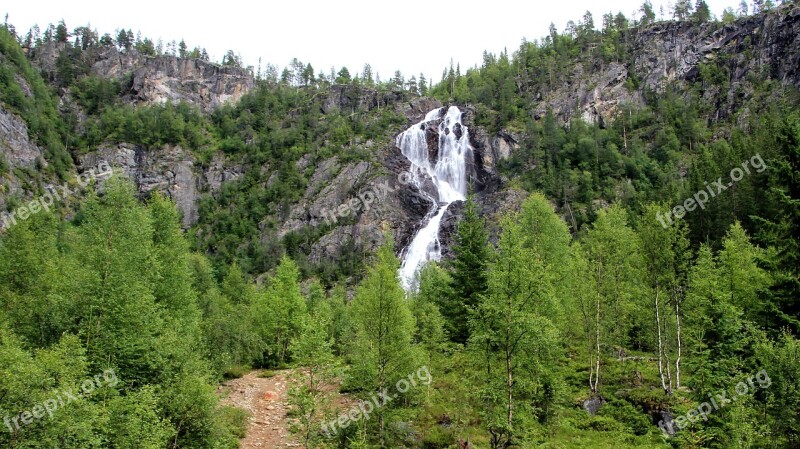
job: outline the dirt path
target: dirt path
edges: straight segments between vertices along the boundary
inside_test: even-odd
[[[262,371],[254,371],[241,378],[226,382],[219,388],[219,394],[223,398],[222,403],[244,409],[249,412],[251,416],[246,438],[241,441],[240,449],[276,449],[300,447],[299,443],[295,442],[289,432],[289,423],[286,415],[289,407],[287,398],[288,386],[288,379],[292,370],[278,371],[274,376],[267,378],[260,377]]]

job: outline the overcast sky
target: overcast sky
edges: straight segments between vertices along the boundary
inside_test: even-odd
[[[594,0],[488,0],[478,7],[472,1],[412,0],[386,2],[361,0],[343,2],[311,0],[255,3],[251,1],[229,0],[206,5],[201,2],[188,2],[182,5],[171,1],[104,2],[100,7],[94,2],[54,0],[21,1],[10,0],[2,8],[21,35],[36,23],[42,28],[63,18],[69,29],[88,23],[101,34],[123,27],[141,31],[143,36],[166,42],[184,39],[189,47],[205,47],[214,61],[219,61],[228,48],[242,55],[245,65],[257,66],[258,59],[284,67],[294,57],[328,73],[331,66],[347,66],[352,73],[360,72],[366,62],[386,80],[399,68],[406,77],[423,72],[428,78],[439,79],[443,69],[451,59],[464,69],[480,63],[483,50],[498,53],[506,48],[513,53],[524,37],[531,41],[545,35],[551,22],[562,32],[569,20],[578,21],[587,9],[593,13],[596,27],[600,27],[602,13],[622,11],[628,18],[641,16],[638,9],[643,0],[598,1]],[[706,0],[715,15],[720,16],[723,8],[739,3],[733,0]],[[658,14],[659,0],[654,0],[655,8]]]

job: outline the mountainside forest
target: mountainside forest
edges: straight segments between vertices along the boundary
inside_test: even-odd
[[[745,1],[716,18],[704,1],[677,0],[665,19],[647,0],[637,20],[620,13],[584,17],[509,52],[485,53],[480,67],[447,66],[434,83],[423,74],[400,74],[382,80],[370,66],[319,70],[295,58],[284,68],[269,64],[246,68],[234,49],[217,64],[201,46],[155,41],[125,28],[103,35],[90,27],[63,23],[22,31],[7,21],[0,28],[0,423],[0,448],[233,449],[265,421],[230,401],[226,384],[247,375],[287,378],[287,448],[800,448],[800,5],[793,1]],[[437,236],[442,258],[425,264],[409,289],[397,277],[411,243],[439,206],[426,192],[436,182],[410,183],[404,177],[415,170],[399,147],[401,132],[420,126],[432,159],[443,144],[434,127],[451,132],[443,112],[453,105],[461,115],[456,137],[469,139],[468,194],[445,210]]]

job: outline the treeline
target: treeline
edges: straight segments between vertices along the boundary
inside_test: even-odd
[[[216,271],[204,255],[190,252],[174,203],[156,194],[145,205],[138,202],[131,182],[115,178],[104,183],[102,197],[91,192],[70,223],[44,211],[10,228],[0,239],[0,393],[0,414],[10,423],[0,431],[0,443],[9,448],[47,447],[80,448],[236,448],[247,421],[244,412],[219,405],[213,385],[225,376],[239,376],[252,367],[285,367],[292,362],[307,367],[291,397],[299,413],[320,407],[312,398],[324,398],[323,390],[343,372],[333,369],[340,359],[353,363],[345,385],[350,391],[374,394],[427,363],[423,349],[411,343],[417,327],[396,276],[398,264],[390,238],[350,302],[341,287],[327,293],[317,281],[302,283],[297,265],[285,255],[265,285],[254,285],[234,263],[223,272]],[[30,412],[65,391],[74,391],[96,375],[113,372],[117,381],[104,384],[75,404],[68,402],[49,416],[31,417]],[[309,445],[323,440],[321,415],[312,412],[307,424]],[[395,399],[407,408],[420,402],[422,390],[409,392]],[[381,411],[375,424],[382,428],[392,420]],[[308,377],[314,375],[317,383],[302,389]],[[354,434],[349,432],[337,435],[345,442]]]
[[[704,447],[729,447],[744,443],[791,448],[800,423],[788,411],[797,403],[796,339],[780,329],[779,303],[765,300],[785,278],[782,271],[767,269],[781,260],[778,250],[756,246],[738,223],[729,228],[718,251],[706,245],[690,250],[685,223],[664,229],[655,216],[667,206],[652,203],[639,218],[618,205],[602,211],[580,239],[574,239],[545,196],[533,194],[518,211],[503,218],[498,246],[492,247],[472,199],[468,200],[465,219],[459,224],[453,264],[425,267],[418,280],[418,291],[407,298],[396,277],[399,264],[388,236],[350,301],[342,287],[326,291],[316,279],[303,283],[296,263],[284,255],[272,276],[260,286],[250,283],[236,265],[217,272],[203,255],[190,252],[173,203],[155,195],[146,206],[137,202],[131,185],[113,178],[104,185],[104,196],[89,195],[72,222],[62,222],[44,212],[11,228],[0,240],[1,328],[0,358],[5,359],[0,411],[12,417],[101,372],[113,369],[120,383],[103,387],[71,409],[0,435],[9,448],[51,442],[54,447],[161,447],[234,447],[245,420],[241,414],[217,405],[211,383],[226,374],[239,375],[250,367],[301,366],[291,398],[306,447],[396,447],[403,444],[445,448],[460,438],[493,448],[589,438],[599,447],[662,446],[665,438],[648,413],[666,409],[677,415],[686,413],[707,397],[764,368],[772,384],[678,432],[671,442],[687,446],[699,434],[708,436]],[[329,436],[322,427],[338,412],[326,388],[338,378],[348,393],[368,400],[424,368],[429,372],[434,384],[406,390],[364,418]],[[605,403],[596,417],[573,407],[576,398],[601,397]],[[440,426],[443,419],[456,425]]]
[[[685,222],[665,229],[656,217],[669,206],[651,202],[639,216],[616,204],[602,211],[577,239],[571,236],[567,225],[542,194],[532,194],[518,211],[501,220],[502,231],[496,247],[489,246],[484,224],[469,199],[464,220],[459,224],[455,259],[448,270],[432,266],[422,272],[418,297],[438,306],[453,342],[466,344],[462,357],[445,362],[467,385],[456,390],[470,401],[461,422],[480,424],[466,424],[459,436],[480,429],[484,434],[472,438],[494,448],[574,441],[591,428],[603,432],[590,438],[594,447],[658,447],[668,441],[676,447],[693,447],[701,437],[703,447],[795,447],[799,422],[796,414],[784,412],[798,402],[797,327],[795,304],[789,309],[776,296],[776,285],[786,281],[783,270],[775,270],[777,248],[756,246],[740,224],[734,222],[725,233],[719,251],[705,244],[692,251]],[[732,393],[735,384],[764,369],[771,381],[740,396],[733,405],[719,407],[702,419],[688,421],[682,417],[721,391]],[[603,403],[595,417],[574,409],[575,398],[595,398]],[[669,440],[654,425],[677,432]]]
[[[14,39],[13,31],[0,30],[5,40],[4,52],[18,67],[0,63],[0,68],[10,71],[4,81],[3,102],[25,119],[34,135],[51,142],[55,156],[47,155],[39,166],[57,168],[64,177],[72,165],[72,155],[78,156],[109,142],[126,142],[153,149],[169,145],[180,145],[194,153],[200,164],[209,164],[219,151],[242,164],[245,176],[224,185],[218,194],[205,193],[201,201],[201,220],[193,231],[193,248],[208,252],[216,268],[221,269],[235,261],[247,274],[258,275],[274,268],[280,255],[286,250],[297,261],[305,275],[319,274],[328,286],[357,272],[363,258],[354,242],[345,246],[337,264],[330,262],[316,265],[306,262],[309,246],[325,232],[325,228],[307,229],[279,238],[277,230],[290,206],[301,197],[312,171],[298,169],[297,162],[304,157],[308,158],[307,167],[313,168],[317,162],[338,154],[341,163],[374,158],[363,146],[370,139],[389,140],[388,130],[399,126],[406,121],[391,108],[381,106],[373,112],[358,109],[321,112],[330,84],[325,77],[310,76],[304,81],[303,74],[313,74],[313,69],[296,61],[284,73],[283,80],[263,79],[235,105],[226,105],[207,115],[187,103],[132,106],[124,100],[131,81],[129,76],[116,80],[89,75],[81,56],[69,52],[82,52],[82,45],[69,43],[75,34],[64,27],[58,34],[59,38],[68,37],[51,81],[67,89],[69,96],[59,111],[55,107],[55,95],[37,74]],[[348,85],[342,94],[356,106],[360,97],[389,86],[372,81],[370,68],[366,67],[364,73],[351,78],[345,68],[339,78]],[[25,96],[13,74],[23,70],[35,90],[32,97]],[[264,166],[279,174],[268,184],[262,179]],[[10,211],[23,200],[12,195],[6,203]]]
[[[21,47],[27,50],[30,57],[34,57],[38,50],[54,44],[62,44],[57,62],[57,72],[54,79],[60,86],[67,87],[88,73],[88,67],[80,61],[83,52],[106,47],[114,47],[121,51],[134,50],[143,55],[150,56],[169,56],[210,61],[210,57],[205,48],[194,47],[190,50],[184,40],[165,43],[160,39],[156,41],[130,29],[117,29],[114,34],[106,33],[101,36],[97,31],[89,26],[81,26],[70,30],[62,19],[57,25],[49,24],[43,33],[36,24],[24,35],[18,35],[13,25],[7,23],[3,26],[15,37]],[[257,67],[245,66],[241,55],[229,49],[222,57],[219,64],[245,69],[252,73],[257,80],[275,84],[279,83],[299,87],[317,86],[322,87],[334,84],[349,84],[362,85],[380,89],[408,91],[413,94],[426,95],[430,84],[423,74],[412,75],[407,80],[399,69],[391,76],[382,80],[378,73],[374,73],[370,64],[365,64],[361,72],[351,73],[347,67],[342,67],[337,71],[333,66],[328,73],[322,70],[316,72],[310,63],[304,64],[295,57],[282,70],[276,65],[269,63],[262,66],[260,57]]]
[[[60,391],[78,391],[84,381],[112,369],[119,381],[48,416],[0,431],[2,446],[18,448],[39,446],[81,448],[237,447],[246,419],[242,412],[218,406],[213,384],[223,374],[219,366],[236,357],[236,345],[225,344],[213,319],[226,311],[220,302],[236,301],[210,291],[224,288],[213,280],[207,261],[191,253],[181,230],[174,204],[156,195],[147,206],[139,203],[130,184],[114,181],[106,183],[104,196],[91,195],[83,204],[74,223],[66,223],[44,211],[10,228],[1,239],[0,292],[0,371],[0,415],[13,419],[53,398]],[[238,342],[239,335],[227,335]]]

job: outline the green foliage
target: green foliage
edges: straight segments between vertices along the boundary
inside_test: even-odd
[[[327,333],[328,323],[324,317],[314,316],[306,321],[300,334],[292,343],[290,348],[294,361],[301,367],[294,379],[295,383],[289,391],[289,402],[292,407],[295,421],[291,429],[303,443],[305,448],[310,449],[318,447],[322,439],[322,431],[325,420],[334,414],[330,399],[330,395],[326,388],[332,384],[339,373],[337,363],[332,354],[332,341]]]
[[[394,253],[394,246],[390,235],[386,234],[384,243],[378,251],[377,258],[356,290],[352,306],[352,312],[356,328],[348,353],[349,360],[353,363],[348,380],[349,388],[362,392],[367,396],[373,394],[380,398],[386,392],[393,396],[399,396],[393,387],[398,380],[406,378],[417,370],[420,360],[418,348],[412,344],[415,326],[414,318],[407,303],[397,275],[399,263]],[[395,401],[375,410],[370,426],[370,436],[385,446],[391,414],[389,410],[400,399],[395,397]]]
[[[224,106],[207,115],[186,104],[131,107],[119,101],[130,86],[130,75],[117,82],[89,76],[84,50],[115,43],[85,27],[69,31],[63,22],[48,29],[44,40],[63,47],[45,78],[70,94],[62,112],[41,76],[30,66],[8,25],[0,29],[0,99],[4,109],[24,119],[33,140],[47,151],[39,169],[65,177],[73,158],[106,142],[130,142],[146,149],[181,144],[206,169],[221,155],[242,168],[239,177],[202,197],[199,223],[185,239],[174,204],[157,194],[141,205],[132,186],[114,179],[104,185],[102,195],[91,194],[71,222],[43,212],[5,231],[0,238],[0,415],[18,413],[110,366],[119,372],[122,382],[18,432],[0,432],[3,447],[127,448],[235,448],[248,422],[244,412],[219,406],[212,385],[220,378],[244,376],[252,366],[299,366],[291,395],[295,431],[307,448],[335,442],[342,447],[454,447],[467,438],[478,447],[785,447],[798,445],[798,296],[798,153],[800,133],[795,90],[767,78],[768,70],[732,81],[734,61],[723,55],[699,64],[695,77],[650,91],[646,74],[629,73],[625,85],[644,105],[619,104],[619,114],[591,123],[538,108],[566,85],[575,85],[575,66],[603,71],[611,64],[634,68],[632,36],[657,20],[652,4],[646,1],[639,22],[609,13],[597,25],[590,12],[560,35],[553,26],[548,36],[497,55],[486,53],[481,66],[464,71],[452,63],[429,93],[444,102],[475,105],[475,124],[514,143],[510,158],[496,162],[500,173],[531,194],[517,213],[503,220],[498,242],[491,245],[478,206],[470,195],[457,233],[453,266],[430,264],[420,274],[418,291],[406,295],[397,282],[397,261],[389,238],[371,265],[354,238],[343,242],[341,253],[314,265],[308,256],[323,235],[350,221],[286,231],[283,226],[298,201],[327,187],[310,182],[319,162],[335,157],[338,165],[381,160],[374,148],[385,146],[407,119],[382,103],[383,93],[428,90],[427,82],[397,74],[386,83],[376,83],[368,66],[360,77],[343,68],[329,77],[294,59],[279,81],[275,67],[237,104]],[[320,422],[330,412],[327,391],[335,382],[336,355],[351,364],[342,388],[358,397],[369,397],[428,364],[436,375],[433,388],[407,393],[331,441],[320,441]],[[763,367],[773,383],[667,441],[652,423],[663,410],[679,415]],[[747,161],[752,172],[701,208],[661,227],[662,215]],[[120,29],[115,44],[150,56],[160,52],[153,41]],[[706,3],[677,3],[675,16],[698,23],[711,20]],[[596,416],[588,416],[578,405],[590,396],[607,400]],[[378,92],[371,112],[359,106],[367,87]],[[342,110],[327,110],[333,82]],[[34,170],[15,169],[16,177],[39,181]],[[232,50],[222,60],[227,66],[242,64]],[[181,44],[181,56],[202,57]],[[5,204],[13,210],[21,199],[12,196]],[[360,282],[351,301],[347,287]],[[10,168],[0,157],[0,174]],[[729,9],[722,20],[736,20]]]
[[[72,88],[72,92],[78,103],[88,115],[97,115],[106,107],[114,105],[120,93],[120,86],[118,82],[100,77],[91,76],[80,79]]]
[[[411,294],[411,309],[417,324],[414,341],[430,351],[443,349],[447,335],[446,327],[452,323],[452,318],[445,318],[439,309],[443,299],[453,298],[452,280],[448,272],[435,263],[428,263],[423,266],[418,275],[419,283],[417,292]]]
[[[289,344],[299,336],[304,328],[308,313],[306,309],[306,301],[301,292],[299,282],[299,271],[293,260],[285,256],[281,260],[272,279],[266,291],[258,295],[252,306],[252,315],[260,340],[266,342],[266,347],[260,360],[264,365],[284,363],[290,359]]]
[[[769,386],[763,390],[764,411],[771,417],[766,423],[772,430],[771,434],[772,444],[790,447],[797,444],[800,433],[800,416],[797,412],[800,401],[800,349],[800,343],[795,336],[785,333],[776,341],[762,340],[757,343],[755,349],[757,358],[769,381]]]
[[[469,321],[475,308],[478,304],[480,295],[484,294],[487,288],[486,269],[489,258],[488,236],[483,219],[478,214],[478,206],[473,195],[469,195],[465,204],[464,215],[457,228],[457,234],[453,248],[454,258],[452,263],[453,271],[451,283],[453,294],[440,296],[440,305],[443,315],[447,318],[449,335],[452,340],[459,343],[466,343],[469,337]]]
[[[72,165],[72,160],[63,143],[67,131],[60,120],[55,97],[39,75],[30,64],[16,40],[6,27],[0,27],[0,88],[0,100],[6,109],[19,115],[27,124],[30,136],[34,141],[45,149],[45,157],[49,164],[48,172],[64,178]]]
[[[596,221],[586,235],[586,256],[595,296],[594,303],[585,308],[584,316],[591,324],[586,326],[594,330],[594,348],[593,356],[595,367],[594,384],[590,386],[593,392],[597,392],[603,355],[600,347],[607,345],[618,350],[629,343],[635,334],[635,320],[641,316],[642,309],[638,300],[641,293],[642,271],[643,265],[641,253],[635,233],[628,225],[626,211],[617,205],[600,212]]]
[[[98,114],[90,117],[86,124],[86,131],[81,137],[80,145],[84,148],[93,148],[106,141],[127,142],[143,145],[149,147],[160,147],[164,145],[183,145],[189,148],[198,149],[202,148],[207,140],[205,133],[206,121],[197,108],[186,103],[175,105],[169,104],[141,107],[104,105],[111,100],[107,96],[113,95],[113,90],[107,91],[111,87],[99,85],[92,87],[84,87],[87,91],[80,97],[86,108],[94,108]],[[92,86],[92,81],[87,81],[81,84]]]
[[[92,195],[83,204],[78,222],[59,225],[52,215],[43,212],[11,228],[0,240],[0,249],[6,262],[0,263],[0,357],[4,371],[0,381],[0,410],[12,416],[35,406],[63,391],[71,391],[111,367],[120,382],[99,386],[92,396],[63,406],[50,418],[37,420],[19,432],[1,433],[0,440],[9,447],[125,448],[130,447],[234,447],[244,421],[218,408],[216,395],[210,381],[214,377],[200,343],[218,343],[225,354],[237,351],[235,343],[226,348],[227,340],[206,338],[214,324],[199,321],[214,316],[215,298],[199,305],[197,288],[214,295],[218,288],[206,260],[189,255],[173,203],[156,195],[148,206],[138,203],[132,185],[114,178],[105,183],[103,197]],[[225,322],[241,322],[227,314]]]
[[[532,422],[545,419],[548,406],[554,401],[553,373],[545,368],[555,359],[560,338],[556,327],[548,317],[552,312],[551,302],[554,288],[542,259],[526,245],[528,239],[544,241],[551,237],[534,231],[528,234],[516,217],[506,217],[503,221],[503,229],[496,253],[488,272],[488,290],[480,305],[474,321],[470,344],[477,366],[476,377],[483,380],[478,391],[482,405],[480,412],[491,439],[491,448],[509,447],[531,437],[525,433],[533,433]]]

